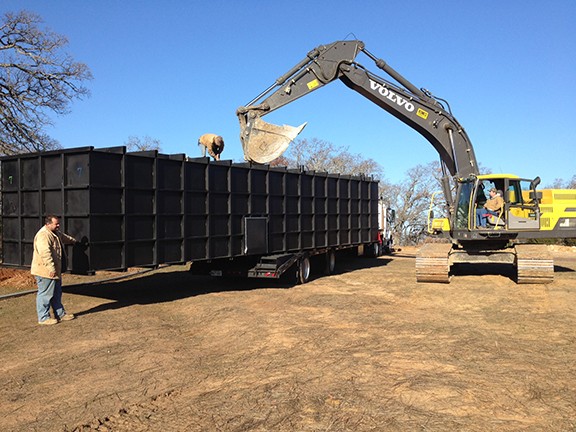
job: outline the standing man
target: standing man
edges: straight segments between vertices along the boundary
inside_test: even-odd
[[[206,149],[208,152],[215,160],[220,160],[220,155],[224,149],[224,142],[222,137],[215,134],[208,133],[201,136],[198,141],[198,145],[202,148],[202,156],[205,157],[206,153]]]
[[[60,225],[59,217],[49,214],[45,219],[45,224],[35,235],[33,246],[34,248],[31,269],[31,273],[35,276],[38,288],[37,303],[38,325],[52,325],[62,321],[68,321],[74,319],[74,315],[66,312],[62,303],[62,289],[61,272],[65,258],[64,244],[76,244],[76,239],[59,231]],[[50,318],[50,306],[54,313],[54,318]]]

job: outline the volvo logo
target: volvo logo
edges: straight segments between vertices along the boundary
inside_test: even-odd
[[[369,78],[370,82],[370,86],[371,90],[379,92],[383,96],[387,99],[397,104],[398,106],[403,107],[409,112],[413,112],[415,108],[413,104],[404,98],[395,93],[391,90],[385,87],[381,84]]]

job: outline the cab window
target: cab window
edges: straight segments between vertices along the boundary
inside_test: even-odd
[[[468,228],[468,224],[470,207],[471,195],[474,189],[473,183],[469,182],[464,182],[466,183],[461,183],[460,188],[459,201],[458,199],[455,224],[456,228]]]
[[[482,207],[490,197],[489,192],[492,188],[498,189],[495,183],[491,180],[484,180],[479,183],[477,195],[476,200],[477,207]]]
[[[508,189],[508,199],[511,205],[521,205],[532,204],[530,197],[530,193],[532,189],[531,184],[529,180],[517,180],[513,181],[510,181]]]

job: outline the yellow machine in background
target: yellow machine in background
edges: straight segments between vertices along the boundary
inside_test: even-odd
[[[541,219],[541,231],[552,231],[576,228],[576,189],[545,189],[540,191],[543,195],[540,203]]]

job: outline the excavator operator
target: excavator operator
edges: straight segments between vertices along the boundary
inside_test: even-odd
[[[500,190],[499,192],[496,188],[491,188],[489,192],[490,198],[486,202],[483,207],[476,210],[476,226],[479,228],[487,228],[487,223],[486,218],[490,215],[494,215],[496,216],[502,211],[504,203]]]
[[[206,155],[206,149],[208,152],[215,160],[220,160],[220,155],[223,151],[224,147],[224,142],[222,137],[215,134],[208,133],[201,136],[198,141],[198,145],[202,147],[202,156],[205,157]]]

